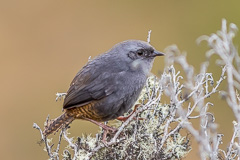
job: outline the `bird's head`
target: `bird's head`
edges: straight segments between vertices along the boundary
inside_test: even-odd
[[[138,40],[127,40],[129,41],[125,41],[118,44],[113,47],[114,53],[115,55],[118,54],[118,60],[126,62],[127,66],[128,65],[132,71],[136,71],[140,70],[146,73],[147,75],[150,70],[151,70],[153,61],[156,56],[162,56],[165,54],[158,51],[152,46],[147,42]]]

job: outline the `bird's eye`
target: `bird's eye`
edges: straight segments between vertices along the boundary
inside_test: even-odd
[[[143,56],[143,51],[139,51],[136,53],[140,56]]]

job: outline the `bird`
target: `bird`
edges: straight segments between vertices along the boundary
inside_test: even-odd
[[[133,107],[139,96],[141,91],[143,88],[150,73],[155,57],[164,55],[164,53],[157,51],[150,43],[140,40],[127,40],[114,45],[111,49],[91,60],[78,72],[72,81],[64,99],[63,108],[63,114],[55,119],[49,121],[44,130],[42,135],[47,136],[62,128],[67,126],[77,119],[88,120],[100,126],[104,129],[112,131],[112,128],[100,123],[115,119],[121,116]]]

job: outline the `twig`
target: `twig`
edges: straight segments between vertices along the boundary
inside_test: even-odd
[[[74,156],[73,160],[76,159],[76,158],[78,154],[78,146],[77,145],[73,143],[73,138],[70,138],[66,135],[68,134],[66,128],[63,128],[62,131],[64,139],[68,142],[69,146],[74,150]]]
[[[66,96],[68,94],[66,93],[59,93],[57,92],[56,94],[57,98],[56,96],[56,101],[60,100]]]
[[[49,146],[47,139],[43,134],[43,133],[40,127],[35,123],[33,124],[33,128],[37,129],[38,130],[39,130],[41,137],[41,142],[44,142],[45,144],[46,150],[49,156],[49,157],[53,159],[54,157],[51,151],[52,146]]]
[[[150,43],[150,38],[152,30],[149,30],[148,33],[147,42]]]

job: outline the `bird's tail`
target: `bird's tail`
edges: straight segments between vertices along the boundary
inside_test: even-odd
[[[64,112],[64,113],[55,119],[54,120],[50,120],[46,125],[44,130],[43,133],[44,136],[49,136],[47,135],[51,134],[56,131],[63,127],[65,127],[69,125],[74,119],[74,116],[73,115],[68,113],[69,112]]]

